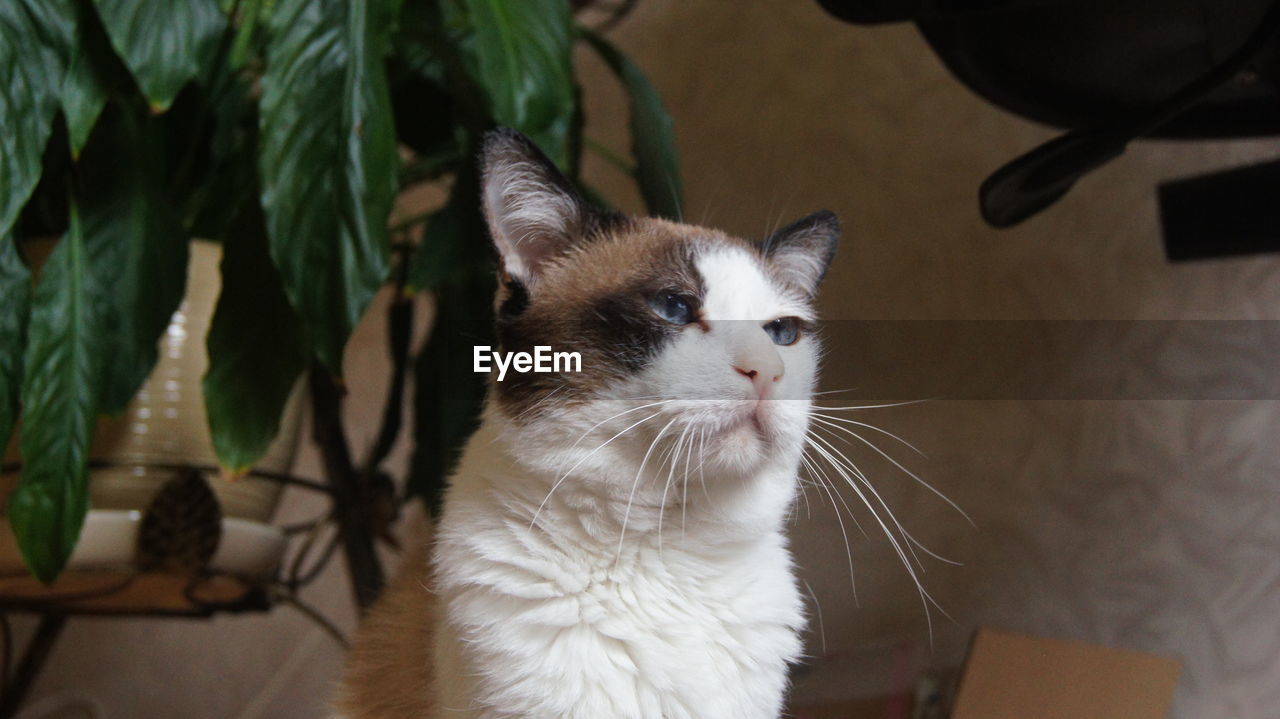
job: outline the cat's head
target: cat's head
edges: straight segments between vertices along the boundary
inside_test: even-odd
[[[498,335],[501,352],[579,352],[581,371],[510,372],[490,390],[493,409],[541,443],[590,451],[611,437],[609,455],[637,460],[661,445],[682,442],[693,463],[726,470],[750,471],[771,456],[798,454],[806,430],[819,353],[813,297],[835,251],[840,227],[834,214],[819,211],[787,226],[758,242],[743,241],[718,231],[658,219],[629,217],[592,208],[529,140],[514,131],[498,130],[488,135],[483,152],[483,204],[488,226],[502,263],[502,281],[497,300]]]

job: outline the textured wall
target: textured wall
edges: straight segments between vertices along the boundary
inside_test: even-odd
[[[906,642],[917,664],[954,662],[973,626],[984,623],[1179,655],[1187,665],[1175,710],[1177,717],[1265,717],[1280,703],[1280,509],[1275,499],[1280,466],[1280,405],[1273,401],[1197,399],[1203,377],[1275,376],[1275,351],[1244,336],[1227,341],[1210,331],[1208,341],[1179,344],[1176,354],[1157,337],[1135,349],[1113,350],[1102,364],[1069,344],[1051,347],[1034,361],[1097,367],[1101,378],[1069,399],[1043,400],[1015,391],[1001,399],[952,399],[850,414],[906,438],[926,453],[924,457],[869,429],[863,433],[967,510],[977,527],[857,441],[847,446],[904,526],[928,546],[965,565],[957,567],[924,558],[923,584],[955,621],[934,614],[932,655],[925,611],[897,557],[864,511],[855,513],[870,537],[847,526],[858,602],[854,602],[844,544],[828,498],[812,488],[798,507],[794,533],[798,561],[823,613],[823,630],[809,645],[830,664],[843,656],[857,679],[885,672],[874,660]],[[684,160],[687,218],[751,237],[816,208],[837,210],[849,229],[821,301],[828,319],[1035,320],[1277,319],[1280,309],[1280,259],[1265,257],[1173,267],[1161,258],[1152,183],[1275,153],[1262,143],[1143,144],[1081,185],[1063,203],[1013,232],[990,231],[976,217],[975,188],[988,171],[1053,134],[986,105],[954,82],[909,27],[859,28],[838,23],[804,0],[645,0],[614,37],[649,73],[672,107]],[[268,617],[218,619],[214,622],[75,622],[68,631],[38,692],[66,689],[97,695],[111,717],[313,717],[341,657],[323,634],[283,610]],[[603,66],[585,54],[579,64],[589,104],[589,135],[616,149],[625,150],[624,102]],[[876,394],[856,334],[836,321],[826,383],[836,404]],[[376,323],[363,328],[351,374],[357,397],[380,398],[381,344]],[[1017,367],[1022,356],[999,344],[965,348],[961,368]],[[589,180],[628,210],[639,208],[625,178],[592,159]],[[350,627],[350,608],[340,571],[313,590],[310,597]],[[803,691],[835,697],[857,681],[816,673]],[[1127,395],[1105,390],[1107,380],[1135,371],[1155,390]],[[356,406],[354,430],[368,441],[373,408]],[[310,455],[300,472],[315,475],[319,467]]]
[[[1280,260],[1273,256],[1174,266],[1163,261],[1153,188],[1156,182],[1277,154],[1274,143],[1144,143],[1087,179],[1058,206],[1013,231],[991,231],[976,216],[976,187],[988,172],[1054,133],[989,107],[953,80],[910,27],[864,28],[837,23],[810,2],[648,1],[616,33],[671,103],[685,164],[687,218],[751,236],[817,208],[837,211],[849,230],[821,300],[827,319],[1032,320],[1184,320],[1180,323],[1023,324],[1022,332],[1048,331],[1050,343],[976,344],[966,338],[990,323],[936,322],[920,353],[950,353],[929,367],[948,374],[942,401],[845,414],[895,432],[925,452],[925,458],[871,430],[855,428],[965,508],[977,527],[855,439],[847,447],[902,522],[923,544],[965,565],[957,568],[923,557],[925,587],[955,621],[934,614],[932,655],[925,611],[899,560],[865,511],[855,512],[869,540],[846,519],[858,593],[853,600],[846,554],[830,501],[813,488],[798,509],[794,533],[798,560],[822,610],[828,664],[879,675],[903,639],[919,664],[955,662],[973,626],[984,623],[1177,655],[1187,663],[1174,711],[1177,717],[1270,717],[1280,701],[1280,508],[1278,502],[1280,403],[1268,399],[1212,400],[1216,397],[1280,397],[1274,390],[1280,345],[1270,323],[1236,326],[1188,320],[1280,319]],[[856,390],[829,397],[831,405],[877,396],[877,376],[864,374],[883,347],[860,347],[852,323],[831,322],[826,388]],[[605,100],[599,70],[587,72],[591,132],[616,148],[626,148],[617,99]],[[1030,348],[1035,362],[1082,374],[1081,382],[1034,382],[1002,392],[990,368],[1018,373]],[[819,671],[803,690],[832,697],[841,691]],[[594,174],[612,197],[625,186],[605,168]],[[823,638],[814,634],[812,652],[823,653]]]

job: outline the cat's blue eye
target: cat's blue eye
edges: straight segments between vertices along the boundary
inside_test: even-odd
[[[655,296],[650,303],[651,307],[658,316],[667,321],[677,325],[689,324],[695,320],[694,306],[696,302],[691,297],[670,291],[664,291]]]
[[[794,344],[799,338],[801,330],[801,322],[799,318],[793,317],[783,317],[771,321],[765,324],[763,328],[775,344],[784,346]]]

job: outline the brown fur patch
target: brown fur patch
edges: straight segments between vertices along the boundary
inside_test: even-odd
[[[355,642],[348,656],[343,679],[335,699],[335,707],[345,719],[419,719],[432,714],[437,704],[434,686],[433,635],[436,607],[435,597],[430,590],[430,542],[420,542],[404,557],[400,570],[362,622]]]
[[[694,262],[701,249],[722,244],[737,244],[758,254],[755,247],[717,231],[648,218],[617,222],[547,266],[536,287],[521,297],[524,288],[508,288],[498,306],[521,311],[498,316],[499,348],[505,352],[533,352],[535,346],[544,345],[558,352],[579,352],[582,358],[581,372],[507,374],[504,382],[494,382],[493,397],[510,417],[527,418],[542,399],[550,397],[560,406],[588,398],[633,374],[681,329],[657,317],[647,303],[661,291],[672,290],[700,298],[705,292]]]

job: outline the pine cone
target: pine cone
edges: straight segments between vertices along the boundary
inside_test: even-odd
[[[137,565],[144,570],[199,570],[204,568],[212,558],[220,541],[222,512],[217,498],[199,471],[190,470],[167,482],[151,502],[142,520],[137,543]]]

